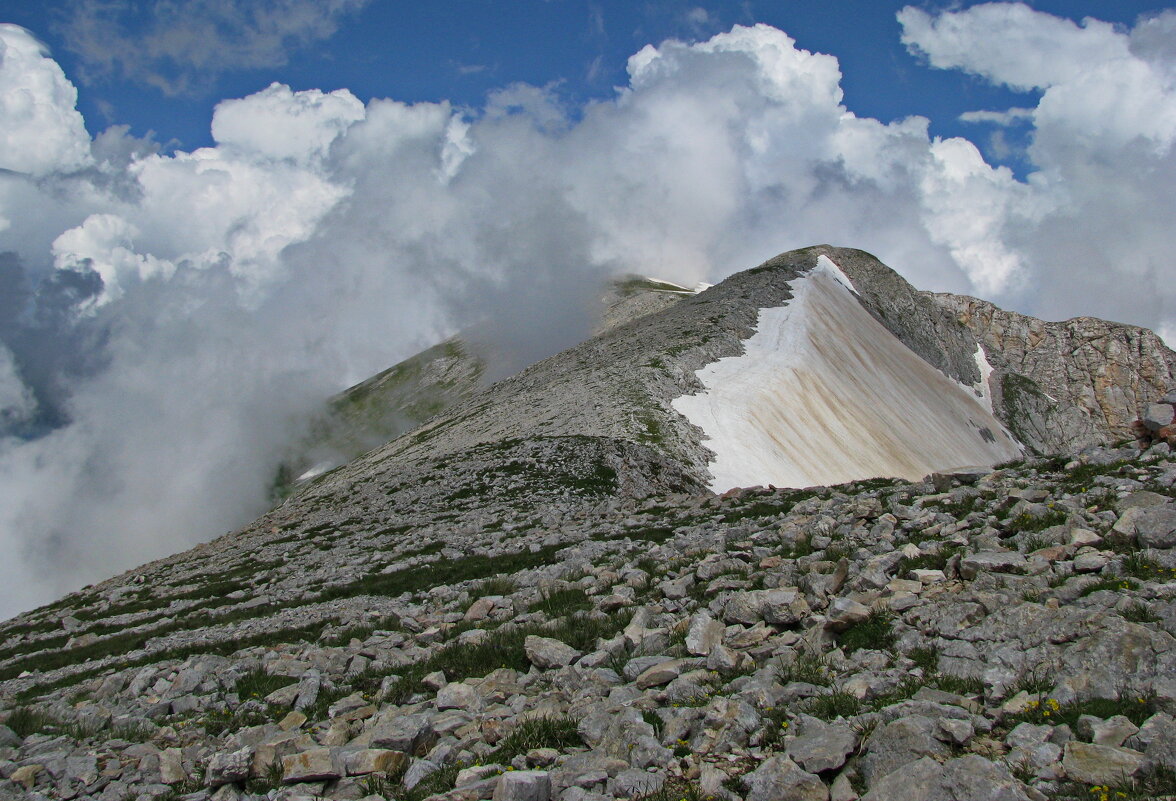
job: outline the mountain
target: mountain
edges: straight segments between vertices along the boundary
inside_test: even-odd
[[[364,426],[417,407],[428,419],[346,464],[313,477],[254,524],[183,553],[153,562],[0,625],[0,795],[16,798],[414,798],[598,801],[602,798],[853,799],[1089,798],[1092,786],[1148,798],[1176,791],[1176,611],[1168,580],[1176,571],[1176,460],[1165,441],[1136,448],[1131,423],[1171,408],[1176,356],[1150,331],[1085,318],[1048,324],[968,298],[922,293],[864,252],[824,246],[789,252],[697,294],[642,282],[617,292],[599,335],[482,389],[464,343],[447,343],[361,385],[336,403],[336,438],[361,443]]]

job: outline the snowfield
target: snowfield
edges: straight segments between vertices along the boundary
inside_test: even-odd
[[[705,445],[717,455],[710,465],[713,492],[743,486],[805,487],[887,476],[916,480],[933,471],[965,466],[988,465],[1021,456],[1021,448],[986,407],[991,396],[986,381],[991,370],[981,350],[976,360],[983,365],[981,386],[966,388],[930,366],[881,325],[858,302],[851,282],[833,261],[822,255],[814,269],[790,284],[794,297],[786,306],[761,310],[756,333],[744,342],[745,354],[712,362],[697,373],[706,390],[673,400],[673,407],[706,433]]]

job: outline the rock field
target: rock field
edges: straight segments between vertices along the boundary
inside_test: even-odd
[[[1176,791],[1176,463],[1162,442],[1147,451],[1104,449],[909,483],[882,479],[810,490],[749,489],[724,495],[662,494],[634,500],[606,492],[607,476],[581,476],[533,506],[511,502],[510,476],[490,479],[491,495],[469,504],[454,494],[393,496],[381,513],[407,522],[449,509],[445,527],[371,533],[361,520],[329,526],[282,506],[247,532],[150,565],[7,623],[3,628],[0,792],[12,798],[190,799],[403,798],[594,801],[607,798],[696,799],[949,799],[1152,798]],[[539,451],[551,463],[551,443],[519,443],[509,465]]]

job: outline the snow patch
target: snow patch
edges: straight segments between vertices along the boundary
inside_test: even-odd
[[[811,271],[790,283],[793,298],[786,306],[760,310],[757,333],[744,342],[745,354],[712,362],[697,373],[705,391],[673,400],[673,407],[706,433],[706,444],[716,455],[710,466],[713,492],[738,486],[767,485],[794,487],[835,484],[885,475],[917,480],[929,472],[968,465],[992,464],[1019,456],[1022,449],[974,394],[926,363],[872,317],[855,298],[852,283],[831,259],[822,256]]]

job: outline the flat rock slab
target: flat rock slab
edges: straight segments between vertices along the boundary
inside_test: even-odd
[[[282,758],[283,784],[337,779],[345,774],[343,762],[335,748],[318,748],[291,755]]]
[[[1145,757],[1143,753],[1130,749],[1071,741],[1066,744],[1062,764],[1067,776],[1075,781],[1090,785],[1115,784],[1127,781],[1143,767]]]
[[[532,635],[528,635],[524,642],[524,648],[528,659],[532,664],[541,669],[554,669],[569,665],[581,656],[580,652],[559,640]]]

